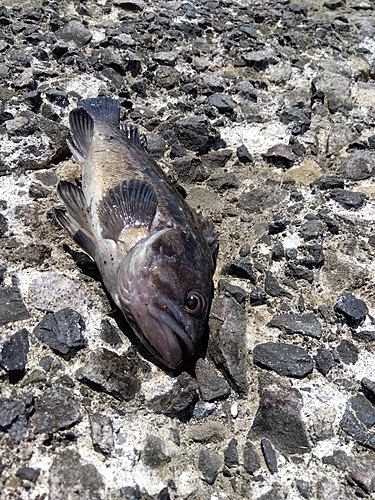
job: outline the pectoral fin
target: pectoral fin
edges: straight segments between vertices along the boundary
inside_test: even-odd
[[[92,257],[94,256],[96,246],[97,242],[94,234],[89,212],[83,192],[80,187],[66,181],[60,181],[57,186],[57,193],[59,198],[65,205],[67,210],[55,209],[54,212],[56,220],[65,228],[70,235],[82,249]]]
[[[127,228],[132,227],[137,228],[150,228],[156,212],[157,204],[157,197],[153,188],[149,185],[139,180],[132,180],[128,181],[124,180],[121,184],[113,188],[109,189],[106,195],[98,205],[98,213],[99,219],[104,229],[103,233],[103,237],[112,239],[118,241],[122,232]]]
[[[71,141],[67,140],[68,145],[74,157],[79,163],[83,163],[87,157],[94,130],[94,121],[88,113],[83,107],[78,107],[69,113],[69,124],[71,136]]]

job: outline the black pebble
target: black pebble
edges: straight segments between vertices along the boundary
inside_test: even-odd
[[[318,370],[322,375],[326,376],[334,364],[334,359],[332,354],[328,349],[324,348],[318,348],[317,353],[314,357],[315,363]]]
[[[24,371],[27,361],[27,357],[29,350],[29,333],[27,329],[23,328],[11,336],[8,340],[4,342],[0,351],[0,364],[6,371]]]
[[[265,304],[267,301],[267,295],[265,291],[261,289],[252,289],[250,293],[250,305],[253,306],[257,306]]]
[[[336,349],[342,362],[345,364],[354,364],[358,361],[358,357],[359,353],[358,349],[353,342],[349,341],[350,340],[343,339],[337,347]]]
[[[267,466],[271,473],[275,473],[278,471],[277,460],[275,452],[269,440],[265,438],[264,437],[261,441],[261,447]]]
[[[261,465],[259,456],[255,449],[254,444],[250,441],[246,441],[245,444],[243,454],[243,464],[244,468],[248,473],[253,474],[259,469]]]
[[[226,467],[230,468],[235,467],[239,465],[239,461],[237,447],[237,440],[233,437],[228,444],[227,448],[224,451],[224,462]]]
[[[374,405],[375,405],[375,381],[373,381],[367,378],[363,378],[361,381],[361,387],[364,394],[369,401]]]
[[[249,261],[241,260],[234,260],[230,265],[228,270],[228,274],[241,278],[248,279],[252,281],[254,280],[254,277],[252,265]]]
[[[242,145],[237,148],[237,156],[240,162],[246,164],[246,163],[250,163],[253,161],[253,157],[252,156],[245,145]]]
[[[364,205],[366,197],[365,193],[351,191],[338,188],[331,190],[330,195],[332,199],[341,205],[346,209],[359,209]]]
[[[40,474],[40,469],[36,469],[29,467],[20,467],[16,472],[16,476],[22,479],[25,479],[32,482],[36,482]]]
[[[258,344],[254,349],[253,353],[254,359],[254,363],[264,368],[272,370],[281,375],[298,378],[303,378],[313,371],[313,360],[304,349],[301,348],[292,344],[276,343],[269,342],[267,343]]]
[[[366,317],[368,313],[368,309],[364,301],[355,297],[351,293],[346,293],[340,298],[334,307],[334,310],[338,313],[343,315],[347,321],[350,326],[355,327],[359,325]]]

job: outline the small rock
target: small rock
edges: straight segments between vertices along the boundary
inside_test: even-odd
[[[114,446],[113,431],[112,421],[108,416],[102,415],[98,413],[93,413],[90,417],[91,438],[95,451],[100,452],[106,455],[110,454],[113,450]]]
[[[326,376],[334,364],[334,359],[332,354],[328,349],[324,348],[318,348],[317,353],[317,354],[314,358],[315,363],[318,370],[322,375]]]
[[[99,473],[93,464],[87,461],[83,461],[77,451],[70,447],[54,454],[53,461],[49,473],[49,494],[51,499],[61,500],[65,498],[99,500],[103,497],[100,491],[103,486],[103,480]]]
[[[92,38],[92,33],[82,24],[76,20],[72,20],[64,26],[55,32],[56,38],[68,42],[74,42],[78,47],[82,47],[88,43]]]
[[[21,297],[20,291],[17,286],[13,286],[9,287],[0,289],[0,326],[5,324],[27,319],[29,318],[29,313]]]
[[[223,465],[221,457],[218,453],[210,450],[202,449],[199,456],[198,468],[202,475],[202,479],[209,484],[213,484],[218,474],[219,470]]]
[[[214,93],[214,94],[210,96],[208,101],[209,105],[216,107],[218,109],[219,113],[228,114],[229,114],[233,113],[235,105],[232,99],[227,95],[220,93]]]
[[[268,231],[270,235],[278,234],[283,232],[286,228],[289,223],[286,219],[277,217],[278,218],[275,218],[274,222],[269,224],[269,228]]]
[[[4,236],[8,229],[8,222],[6,218],[6,217],[1,214],[0,215],[0,238]]]
[[[198,385],[196,380],[185,372],[184,372],[178,376],[176,382],[168,392],[156,397],[150,401],[149,405],[152,410],[158,413],[162,413],[168,415],[174,415],[184,411],[197,399],[197,395]]]
[[[361,331],[353,331],[352,334],[353,339],[357,341],[370,342],[374,342],[375,340],[375,331],[372,331],[365,330]]]
[[[282,259],[283,258],[285,253],[283,244],[281,242],[277,242],[272,249],[272,251],[271,256],[272,260],[278,261]]]
[[[46,389],[42,396],[35,399],[35,412],[32,417],[33,426],[35,434],[42,433],[52,434],[60,430],[68,429],[80,422],[82,420],[82,416],[80,412],[73,392],[67,388],[61,387]]]
[[[342,162],[338,171],[344,178],[356,181],[367,179],[374,176],[375,172],[375,153],[370,151],[362,150],[356,152]]]
[[[166,144],[163,138],[159,135],[148,131],[145,135],[145,143],[146,141],[145,147],[147,151],[153,158],[158,159],[162,158],[165,152],[166,148]]]
[[[25,329],[20,330],[14,334],[7,340],[4,343],[0,348],[0,366],[9,371],[23,371],[27,363],[27,357],[29,350],[29,334],[28,330],[24,328]]]
[[[288,269],[286,273],[286,274],[295,280],[299,280],[303,279],[310,283],[314,282],[314,275],[313,271],[304,267],[301,267],[294,264],[290,262],[289,264],[288,262]]]
[[[246,315],[244,310],[232,297],[226,297],[222,298],[213,298],[209,320],[209,329],[210,333],[208,347],[208,351],[216,365],[224,369],[226,374],[241,394],[245,394],[248,389],[245,336],[246,332]]]
[[[375,423],[375,407],[371,403],[365,396],[361,394],[356,394],[358,395],[353,396],[349,399],[348,404],[355,414],[358,419],[370,429]]]
[[[355,297],[349,293],[342,295],[334,307],[334,310],[338,313],[343,315],[347,321],[349,326],[356,327],[363,321],[364,321],[368,313],[368,309],[364,301]]]
[[[40,474],[40,469],[36,469],[29,467],[20,467],[16,472],[16,476],[22,479],[24,479],[35,483],[38,478]]]
[[[178,70],[169,66],[160,66],[156,69],[154,80],[156,84],[163,88],[167,89],[171,89],[179,84],[181,75]]]
[[[189,432],[189,438],[195,442],[205,443],[209,443],[220,442],[225,438],[226,434],[226,428],[222,422],[211,421],[207,421],[193,427]]]
[[[216,411],[217,407],[218,406],[214,403],[208,403],[200,400],[195,403],[193,413],[193,417],[197,420],[202,420]]]
[[[288,334],[297,334],[304,335],[319,339],[322,335],[321,325],[313,313],[307,313],[305,314],[287,314],[275,315],[267,325],[270,327],[275,327]]]
[[[259,306],[267,303],[267,295],[265,291],[261,289],[252,289],[250,293],[250,305],[253,306]]]
[[[361,208],[365,204],[366,196],[364,193],[359,192],[355,192],[347,190],[337,188],[330,191],[330,195],[332,199],[341,205],[346,209],[353,209],[355,210]]]
[[[369,401],[374,405],[375,405],[375,382],[369,379],[364,377],[361,381],[361,387],[364,394]]]
[[[138,11],[142,10],[146,7],[147,3],[143,0],[113,0],[113,4],[116,6],[123,8],[124,10],[133,11]]]
[[[119,356],[115,353],[106,349],[99,349],[95,352],[92,352],[88,361],[84,367],[79,369],[76,373],[76,378],[81,382],[100,392],[105,392],[122,401],[123,400],[127,401],[134,398],[136,394],[140,389],[140,381],[133,373],[136,368],[133,364],[132,358],[126,355]]]
[[[243,304],[246,300],[246,291],[242,288],[238,286],[234,285],[223,279],[219,279],[218,286],[219,292],[223,293],[227,296],[232,296],[239,304]]]
[[[10,434],[18,444],[23,440],[27,433],[28,421],[25,404],[16,400],[0,397],[0,431]]]
[[[258,71],[262,71],[266,69],[270,64],[276,64],[278,60],[275,52],[271,49],[261,50],[251,51],[244,54],[244,60],[247,66],[250,66]]]
[[[119,331],[116,327],[111,324],[107,319],[103,319],[101,322],[101,330],[100,335],[102,340],[112,346],[118,346],[122,344],[122,342]]]
[[[245,444],[243,454],[243,464],[244,468],[248,473],[253,474],[259,469],[261,465],[259,456],[255,449],[254,444],[250,441],[246,441]]]
[[[358,360],[359,351],[358,349],[353,342],[349,341],[350,340],[343,339],[337,347],[336,349],[340,357],[341,361],[345,364],[355,364]]]
[[[204,359],[200,358],[197,362],[195,368],[195,372],[199,386],[201,396],[204,401],[212,401],[226,397],[231,393],[231,388],[224,378],[218,374],[214,367]]]
[[[238,207],[249,213],[262,214],[268,209],[272,208],[273,209],[284,202],[288,197],[288,193],[286,190],[276,187],[264,186],[260,188],[255,188],[246,192],[239,196]]]
[[[267,271],[266,273],[265,284],[265,292],[269,295],[273,297],[282,297],[293,298],[293,295],[286,290],[280,286],[278,282],[271,272]]]
[[[142,459],[146,466],[153,468],[158,468],[162,466],[169,461],[170,461],[170,457],[167,456],[164,450],[165,448],[165,444],[162,438],[156,435],[149,435],[146,439],[142,455]]]
[[[35,336],[51,347],[56,352],[64,356],[70,357],[79,350],[87,346],[87,342],[83,334],[85,327],[84,321],[80,314],[69,308],[59,310],[55,313],[50,313],[46,314],[39,324],[35,327],[33,332]]]
[[[268,438],[281,453],[290,454],[301,454],[309,452],[310,446],[306,430],[301,415],[302,404],[300,395],[297,390],[292,389],[288,390],[277,390],[266,388],[262,391],[258,409],[251,428],[248,434],[248,439],[255,438]]]
[[[200,151],[207,143],[209,139],[209,134],[207,125],[205,117],[201,116],[191,116],[193,117],[183,118],[176,121],[175,126],[175,131],[177,135],[177,138],[182,146],[193,151]]]
[[[211,151],[208,153],[201,156],[202,163],[203,167],[207,168],[210,171],[217,169],[224,169],[227,163],[230,159],[232,155],[232,151],[228,149],[222,149],[217,151]]]
[[[239,465],[239,461],[237,447],[237,440],[233,437],[228,444],[227,448],[224,451],[224,463],[226,467],[230,468],[235,467]]]
[[[317,181],[317,185],[319,190],[325,190],[337,188],[343,189],[344,187],[344,182],[342,178],[337,176],[328,175],[320,177]]]
[[[236,152],[238,158],[241,163],[245,164],[253,162],[253,158],[252,156],[245,145],[242,145],[238,147]]]
[[[225,191],[229,189],[238,189],[239,185],[240,185],[238,180],[236,176],[232,173],[225,173],[219,172],[214,174],[208,179],[207,184],[212,187],[220,191],[221,192]]]
[[[278,168],[290,168],[296,159],[296,155],[292,152],[292,148],[288,145],[282,144],[277,145],[273,146],[266,151],[263,156],[274,164]]]
[[[297,346],[290,344],[268,342],[256,345],[253,352],[254,359],[254,363],[260,366],[260,367],[272,370],[281,375],[298,378],[303,378],[313,371],[313,360],[307,353],[305,350]]]
[[[301,225],[299,232],[304,241],[308,241],[320,238],[323,234],[323,226],[321,222],[317,220],[308,220]]]
[[[296,479],[295,482],[296,482],[296,486],[299,492],[302,497],[308,500],[309,498],[309,492],[310,486],[309,482],[300,479]]]
[[[272,474],[277,472],[278,471],[277,460],[275,452],[269,440],[265,438],[264,437],[261,441],[261,447],[265,460],[267,466],[269,470]]]
[[[163,51],[159,52],[155,52],[152,57],[153,60],[159,63],[166,64],[172,64],[176,61],[178,54],[174,51]]]
[[[232,275],[239,278],[247,279],[253,281],[254,281],[254,275],[252,266],[251,262],[244,260],[240,259],[242,260],[235,260],[229,265],[228,274]]]

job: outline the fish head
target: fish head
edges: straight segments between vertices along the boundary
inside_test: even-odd
[[[212,279],[214,268],[212,256],[204,238],[191,232],[172,228],[167,228],[138,243],[123,261],[118,274],[118,295],[122,310],[128,318],[135,332],[148,349],[165,365],[172,369],[176,369],[191,358],[200,343],[212,296]]]

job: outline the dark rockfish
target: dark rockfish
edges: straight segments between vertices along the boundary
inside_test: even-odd
[[[69,115],[71,138],[70,148],[74,157],[82,166],[82,187],[66,181],[60,181],[57,187],[57,194],[67,210],[54,210],[57,220],[83,249],[95,260],[107,289],[135,332],[150,351],[166,366],[175,369],[192,356],[201,339],[212,295],[212,277],[214,272],[217,244],[208,227],[189,207],[153,159],[141,148],[137,128],[130,125],[119,126],[120,105],[117,100],[95,98],[83,101]]]

